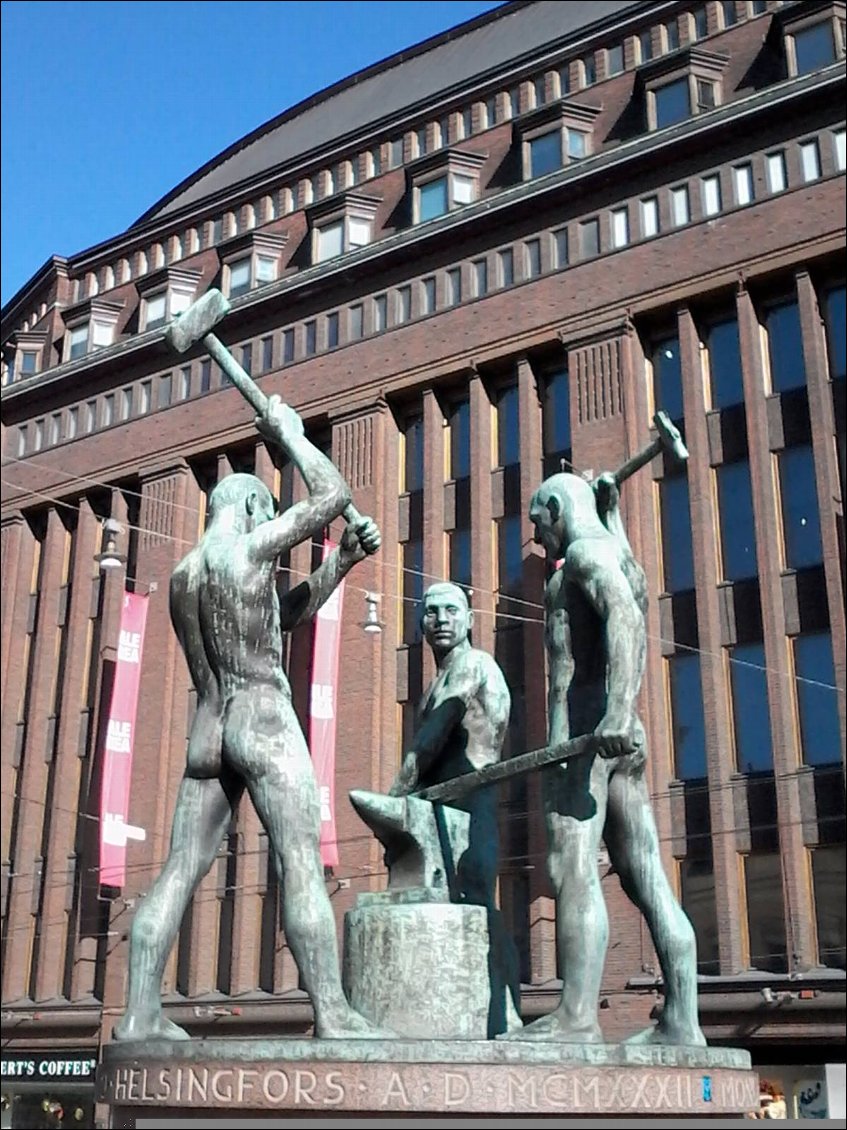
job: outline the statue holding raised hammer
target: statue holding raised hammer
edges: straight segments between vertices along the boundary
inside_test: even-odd
[[[658,1024],[632,1037],[632,1041],[686,1046],[706,1044],[697,1016],[696,944],[693,928],[674,895],[663,869],[645,774],[645,734],[636,710],[646,651],[646,581],[627,541],[618,510],[620,482],[664,448],[679,458],[687,457],[681,438],[662,412],[655,419],[660,438],[616,474],[605,473],[591,484],[577,475],[561,473],[548,478],[533,496],[529,516],[550,561],[559,563],[547,586],[545,601],[549,685],[548,708],[549,746],[559,746],[581,735],[593,735],[586,752],[546,769],[543,789],[548,840],[548,867],[556,898],[558,958],[563,977],[562,998],[556,1010],[506,1038],[576,1042],[602,1042],[598,1017],[599,995],[608,939],[608,918],[598,875],[597,855],[602,837],[625,893],[645,916],[663,973],[665,1002]]]
[[[319,849],[320,805],[311,759],[291,701],[290,688],[281,664],[281,633],[314,614],[353,565],[379,548],[380,536],[375,524],[352,511],[349,488],[331,462],[305,438],[301,417],[276,397],[266,399],[210,332],[202,335],[219,345],[218,357],[230,376],[261,411],[256,424],[267,440],[277,444],[302,474],[309,496],[280,514],[268,488],[253,475],[232,474],[217,484],[210,498],[208,526],[198,545],[175,567],[170,586],[171,617],[197,692],[197,708],[189,739],[187,764],[177,801],[168,860],[137,912],[131,928],[127,1011],[113,1032],[117,1040],[186,1039],[188,1034],[161,1014],[160,987],[164,966],[190,898],[215,859],[245,786],[268,833],[280,879],[285,934],[314,1007],[316,1036],[327,1038],[384,1036],[350,1007],[342,991],[334,916],[327,896]],[[279,603],[275,582],[278,555],[318,533],[343,511],[352,517],[338,550]],[[177,347],[221,317],[226,307],[220,294],[212,291],[177,322]]]

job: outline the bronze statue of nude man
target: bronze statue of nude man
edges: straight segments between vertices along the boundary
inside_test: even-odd
[[[277,443],[303,476],[309,496],[280,514],[267,487],[253,475],[233,474],[218,483],[211,495],[208,526],[197,546],[175,567],[170,586],[171,617],[197,692],[197,709],[190,733],[187,764],[177,801],[168,860],[137,912],[131,928],[127,1010],[113,1032],[116,1040],[187,1039],[187,1033],[162,1015],[160,989],[164,966],[190,898],[213,862],[245,786],[268,834],[281,882],[285,933],[315,1011],[315,1034],[322,1038],[383,1036],[350,1007],[342,991],[334,917],[326,890],[319,849],[320,810],[318,792],[307,745],[293,708],[289,685],[281,664],[281,634],[314,614],[353,565],[379,548],[381,535],[371,519],[362,518],[347,526],[337,551],[280,602],[274,582],[278,555],[316,535],[350,504],[350,490],[332,463],[305,438],[302,421],[296,412],[273,396],[256,426],[269,441]]]
[[[422,600],[421,627],[436,660],[436,674],[418,707],[418,726],[390,793],[399,797],[499,762],[509,720],[511,697],[502,672],[494,657],[471,646],[469,635],[475,619],[464,591],[454,583],[440,582],[429,586]],[[450,803],[471,813],[469,845],[455,864],[453,900],[494,908],[498,860],[497,791],[486,787]]]
[[[550,476],[532,496],[529,516],[550,561],[559,563],[548,583],[545,596],[546,642],[549,671],[548,722],[550,747],[583,734],[595,734],[597,750],[544,770],[544,795],[548,848],[548,867],[556,898],[558,958],[564,981],[561,1002],[552,1013],[503,1038],[585,1042],[603,1041],[598,1021],[599,994],[608,940],[608,917],[601,889],[596,857],[602,838],[626,894],[644,915],[663,971],[665,1002],[658,1024],[632,1037],[632,1041],[687,1046],[706,1044],[697,1015],[696,941],[692,926],[675,897],[663,869],[645,774],[645,733],[635,709],[646,653],[646,581],[629,545],[618,512],[619,493],[615,476],[607,472],[592,484],[572,473]]]

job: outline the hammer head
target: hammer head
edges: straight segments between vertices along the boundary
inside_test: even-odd
[[[216,325],[230,311],[231,305],[218,289],[211,289],[171,322],[165,334],[166,339],[171,347],[178,353],[184,353],[213,330]]]
[[[679,431],[664,411],[659,411],[654,416],[653,420],[657,430],[659,440],[663,448],[681,462],[687,461],[688,453]]]

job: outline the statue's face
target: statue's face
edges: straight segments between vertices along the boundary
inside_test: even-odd
[[[421,624],[426,640],[435,652],[447,653],[466,641],[473,623],[473,613],[469,608],[464,593],[454,585],[445,584],[431,586],[424,597]]]
[[[547,505],[539,502],[536,497],[533,497],[530,508],[529,517],[535,528],[534,542],[543,547],[550,558],[559,557],[562,551],[563,533],[561,518],[554,519],[550,509]]]

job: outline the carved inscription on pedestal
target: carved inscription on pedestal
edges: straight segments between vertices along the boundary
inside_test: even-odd
[[[434,1111],[528,1113],[586,1112],[647,1113],[739,1113],[755,1108],[758,1102],[758,1078],[753,1072],[722,1069],[704,1069],[494,1065],[466,1065],[381,1063],[293,1064],[264,1063],[249,1067],[239,1065],[159,1063],[142,1066],[136,1063],[101,1068],[98,1080],[100,1099],[118,1107],[154,1106],[203,1108],[326,1109],[422,1112]]]

